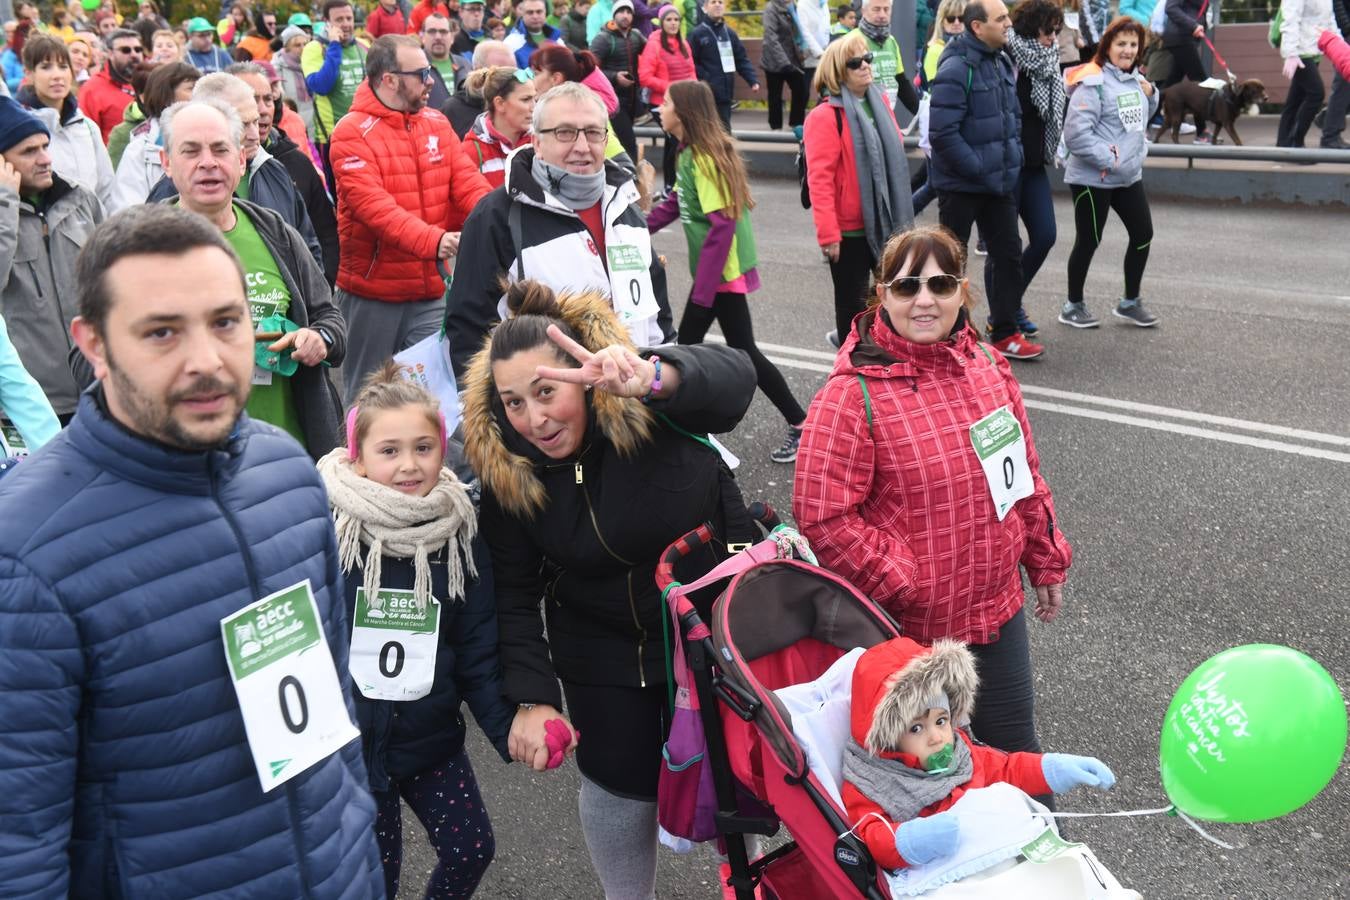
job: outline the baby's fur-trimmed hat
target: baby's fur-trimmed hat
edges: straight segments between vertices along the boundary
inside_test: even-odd
[[[944,701],[955,725],[967,724],[973,711],[978,679],[973,656],[964,643],[943,639],[934,642],[931,648],[925,648],[906,638],[899,638],[873,648],[858,662],[861,669],[868,655],[878,653],[874,663],[890,665],[890,674],[885,676],[883,689],[877,698],[864,744],[868,752],[875,754],[896,749],[911,722],[923,716],[934,703]],[[854,702],[859,702],[856,680]]]

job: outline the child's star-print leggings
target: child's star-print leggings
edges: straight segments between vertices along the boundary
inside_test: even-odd
[[[447,900],[470,897],[493,859],[496,842],[467,753],[462,750],[445,764],[415,777],[392,781],[389,790],[373,793],[377,804],[376,834],[384,870],[387,896],[392,899],[397,895],[402,861],[402,832],[400,797],[407,802],[424,827],[439,861],[427,884],[425,896],[429,900]]]

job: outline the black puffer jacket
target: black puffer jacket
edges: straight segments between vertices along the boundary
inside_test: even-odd
[[[351,687],[372,791],[388,790],[390,779],[406,779],[444,764],[463,747],[466,727],[460,704],[467,702],[477,722],[504,760],[509,761],[506,741],[515,709],[503,700],[497,656],[498,635],[492,571],[484,542],[479,538],[473,548],[480,579],[467,585],[464,598],[446,602],[449,592],[444,555],[432,555],[432,595],[441,601],[441,616],[435,677],[430,693],[416,701],[400,702],[366,699],[354,683]],[[408,558],[384,556],[381,563],[381,588],[411,590],[414,583],[414,566]],[[356,592],[364,581],[364,571],[359,563],[344,577],[348,624],[354,621]]]
[[[719,540],[687,557],[676,574],[682,581],[694,580],[726,556],[726,513],[743,516],[743,502],[715,450],[689,435],[732,430],[746,411],[755,388],[754,370],[744,352],[717,345],[659,347],[663,365],[678,368],[682,385],[672,398],[649,405],[592,391],[590,425],[580,453],[567,460],[549,461],[515,432],[498,402],[484,351],[473,362],[465,392],[464,425],[467,455],[485,485],[480,526],[491,550],[496,583],[504,689],[510,701],[547,703],[562,708],[557,678],[580,683],[638,687],[666,682],[662,629],[663,603],[653,575],[660,556],[669,544],[704,522],[711,524]],[[626,341],[625,333],[603,299],[593,295],[572,301],[568,316],[590,348]],[[548,637],[538,612],[543,597]]]

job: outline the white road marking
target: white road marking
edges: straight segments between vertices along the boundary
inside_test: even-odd
[[[1350,453],[1290,442],[1296,440],[1350,448],[1350,437],[1141,403],[1034,386],[1023,383],[1021,387],[1028,408],[1263,449],[1337,462],[1350,463]],[[824,374],[831,372],[834,354],[823,351],[762,342],[758,345],[775,365]],[[1291,439],[1278,440],[1190,425],[1181,422],[1193,422]],[[1152,418],[1089,408],[1093,406],[1122,410],[1157,417]],[[708,341],[724,342],[719,335],[708,335]],[[1075,405],[1053,401],[1072,401]]]

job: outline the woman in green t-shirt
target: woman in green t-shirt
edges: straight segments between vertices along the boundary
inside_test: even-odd
[[[729,345],[747,352],[753,362],[760,388],[784,417],[788,425],[786,441],[771,453],[772,461],[789,464],[795,460],[805,414],[777,367],[764,356],[755,343],[746,295],[760,287],[756,252],[749,212],[753,205],[745,167],[720,119],[710,88],[699,80],[670,83],[659,111],[662,127],[680,143],[674,191],[648,215],[649,230],[654,233],[679,217],[687,238],[690,269],[694,282],[678,329],[679,344],[700,344],[715,319]]]

